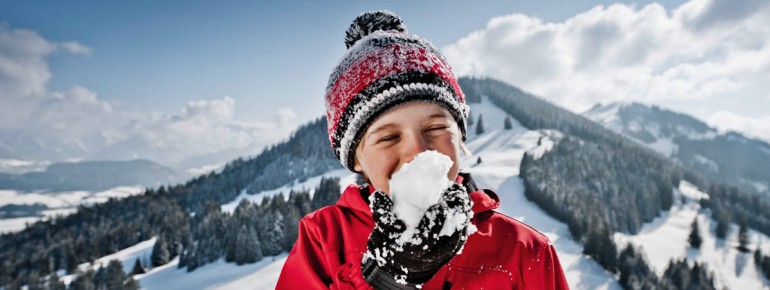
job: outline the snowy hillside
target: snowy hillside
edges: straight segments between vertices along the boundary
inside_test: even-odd
[[[715,285],[718,290],[724,287],[731,289],[770,289],[770,282],[758,271],[752,256],[753,250],[760,244],[764,252],[768,252],[770,248],[770,237],[752,230],[749,231],[750,241],[749,247],[752,252],[744,253],[737,250],[738,242],[738,227],[734,225],[726,240],[717,239],[714,234],[715,223],[707,212],[702,210],[698,200],[708,198],[708,194],[700,191],[691,184],[682,182],[676,192],[677,198],[673,207],[662,216],[645,225],[640,233],[632,236],[618,233],[615,234],[615,240],[620,245],[631,243],[636,246],[641,246],[651,266],[659,275],[663,273],[671,259],[682,259],[686,258],[690,261],[705,263],[708,270],[714,273]],[[699,225],[700,232],[703,242],[699,249],[690,248],[688,242],[691,229],[691,225],[696,218]]]
[[[566,275],[572,289],[621,289],[612,274],[605,271],[595,262],[582,254],[582,246],[571,239],[566,225],[550,217],[536,205],[526,199],[522,180],[518,177],[520,164],[524,153],[530,150],[549,150],[549,142],[543,142],[538,146],[538,139],[547,140],[552,131],[530,131],[514,120],[512,130],[504,130],[503,125],[506,114],[486,99],[479,104],[470,104],[474,116],[483,115],[485,133],[480,135],[471,134],[467,144],[474,156],[464,158],[462,168],[470,172],[480,187],[493,189],[500,195],[501,207],[499,211],[523,222],[537,229],[547,236],[554,244]],[[483,163],[476,165],[477,157],[481,157]]]

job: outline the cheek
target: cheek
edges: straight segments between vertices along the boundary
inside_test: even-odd
[[[363,159],[362,166],[365,174],[371,179],[370,181],[374,183],[381,183],[386,182],[393,170],[398,166],[397,162],[398,158],[392,153],[385,150],[367,150],[362,155]]]
[[[452,181],[459,171],[460,154],[461,152],[460,147],[460,143],[459,138],[452,138],[443,141],[437,150],[438,151],[450,157],[453,162],[453,164],[448,175],[448,176]]]

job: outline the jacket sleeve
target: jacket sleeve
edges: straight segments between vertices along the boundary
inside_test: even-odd
[[[333,256],[337,255],[336,251],[330,252],[323,248],[319,229],[312,224],[307,218],[300,219],[298,237],[284,264],[275,289],[357,289],[356,285],[362,283],[366,285],[360,270],[360,263],[356,268],[349,265],[342,265],[334,260],[330,261],[327,257],[329,255]]]
[[[554,247],[548,242],[548,246],[543,248],[539,253],[538,258],[529,271],[525,273],[524,278],[525,289],[570,289],[568,284]]]

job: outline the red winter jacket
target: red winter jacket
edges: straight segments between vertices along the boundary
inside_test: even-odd
[[[480,190],[470,193],[474,215],[472,222],[479,230],[470,236],[461,254],[457,255],[429,281],[423,285],[424,289],[569,289],[554,248],[547,237],[527,225],[493,210],[499,207],[499,197],[492,190]],[[371,289],[364,279],[361,270],[361,262],[369,235],[375,226],[365,194],[371,194],[375,189],[350,184],[346,189],[336,205],[325,207],[307,215],[300,221],[298,238],[284,265],[277,284],[276,289]],[[458,182],[462,182],[462,177],[458,176]]]

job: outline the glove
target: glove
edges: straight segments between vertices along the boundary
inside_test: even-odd
[[[409,289],[428,281],[462,249],[468,237],[476,228],[469,222],[473,215],[470,198],[464,186],[454,183],[443,194],[437,204],[430,206],[421,219],[412,236],[403,239],[402,235],[406,230],[406,224],[394,213],[392,200],[381,191],[374,192],[370,199],[370,205],[375,223],[375,227],[369,237],[367,244],[367,251],[362,261],[362,271],[367,282],[376,289]],[[397,242],[400,238],[407,241],[402,244]],[[442,229],[448,221],[447,229]]]

